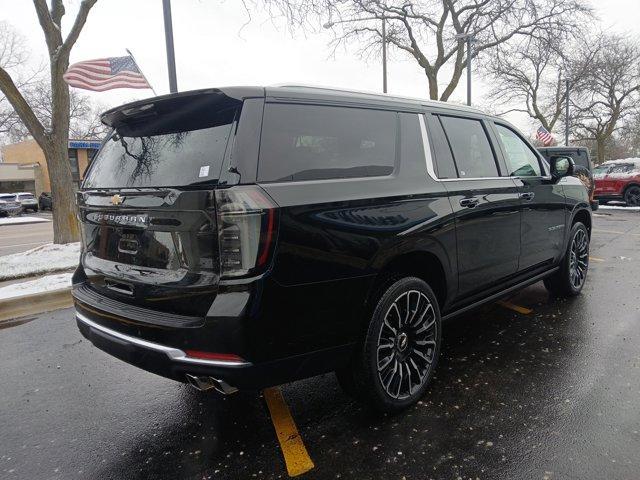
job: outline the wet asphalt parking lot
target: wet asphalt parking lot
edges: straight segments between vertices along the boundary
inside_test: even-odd
[[[442,355],[434,380],[421,403],[397,416],[378,416],[344,395],[331,374],[280,387],[314,467],[300,478],[415,479],[640,479],[640,213],[602,210],[594,218],[589,277],[581,297],[569,300],[550,299],[540,282],[508,299],[509,305],[494,304],[444,324]],[[243,393],[223,398],[146,373],[106,355],[79,336],[71,309],[0,323],[0,478],[6,479],[287,478],[287,469],[270,413],[261,394]]]

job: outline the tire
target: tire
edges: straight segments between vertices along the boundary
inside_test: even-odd
[[[337,373],[339,383],[346,392],[381,412],[394,413],[408,408],[420,399],[427,388],[437,364],[441,342],[441,318],[436,296],[426,282],[416,277],[406,277],[389,281],[378,295],[365,337],[357,348],[349,365]]]
[[[552,275],[544,279],[544,284],[548,291],[556,296],[563,297],[569,297],[578,295],[581,291],[585,283],[588,270],[589,260],[589,236],[585,225],[580,222],[576,222],[573,226],[570,233],[567,249],[561,263],[558,271]]]
[[[624,199],[628,207],[629,206],[640,206],[640,186],[632,185],[626,189],[624,195]]]

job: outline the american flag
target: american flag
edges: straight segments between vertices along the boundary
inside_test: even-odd
[[[553,136],[542,126],[540,126],[537,131],[536,134],[536,138],[542,142],[544,146],[548,146],[552,144],[555,140]]]
[[[90,60],[76,63],[71,65],[67,71],[63,76],[64,80],[71,86],[94,91],[103,91],[118,88],[135,88],[142,89],[151,87],[131,56],[124,56]]]

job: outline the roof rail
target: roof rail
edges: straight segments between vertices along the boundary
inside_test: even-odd
[[[447,102],[436,100],[383,93],[371,91],[352,89],[343,88],[332,86],[326,86],[300,83],[296,84],[290,83],[271,84],[270,87],[279,88],[299,88],[323,90],[348,93],[352,93],[382,97],[384,97],[395,100],[405,100],[415,102],[420,102],[424,104],[434,104],[447,105],[453,107],[467,109],[476,112],[483,112],[477,108],[461,104]]]

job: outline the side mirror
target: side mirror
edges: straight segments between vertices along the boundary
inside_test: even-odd
[[[560,178],[573,175],[575,167],[575,164],[572,158],[567,157],[563,157],[552,157],[550,160],[550,164],[551,174],[554,179],[559,180]]]

